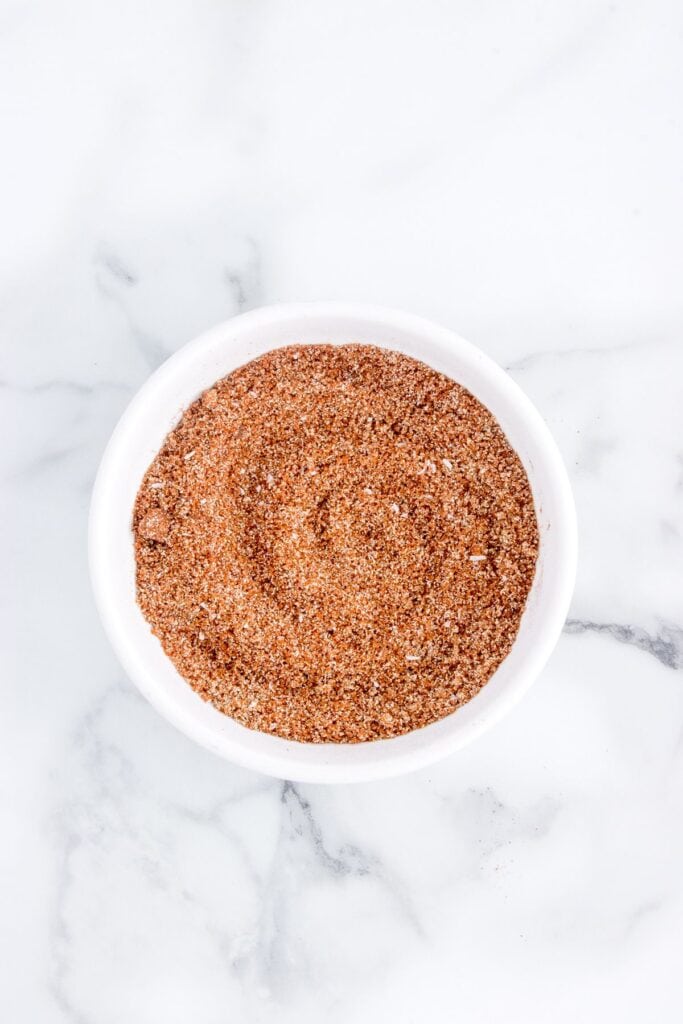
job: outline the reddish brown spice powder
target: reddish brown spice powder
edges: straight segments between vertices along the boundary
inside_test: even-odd
[[[181,674],[203,698],[248,727],[300,741],[358,742],[402,734],[447,716],[479,691],[511,649],[533,579],[538,549],[538,529],[531,491],[524,469],[490,412],[460,385],[412,358],[372,346],[292,346],[268,353],[219,381],[187,410],[146,473],[135,503],[134,525],[138,601],[153,630]]]

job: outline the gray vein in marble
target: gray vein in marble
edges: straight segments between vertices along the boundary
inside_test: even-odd
[[[678,452],[676,458],[677,463],[679,471],[675,486],[678,491],[683,490],[683,452]]]
[[[312,845],[317,863],[325,872],[338,877],[353,876],[359,877],[372,876],[381,883],[398,906],[404,919],[418,935],[422,935],[422,927],[411,901],[398,880],[391,876],[382,862],[376,855],[365,852],[355,844],[345,843],[339,847],[336,855],[330,853],[325,843],[321,829],[314,816],[311,806],[294,783],[288,781],[283,783],[281,798],[283,805],[288,808],[291,826],[298,835],[306,838]]]
[[[511,373],[524,371],[531,368],[538,363],[549,359],[554,360],[561,358],[582,357],[607,357],[640,350],[649,350],[653,347],[670,347],[672,343],[668,338],[649,338],[644,340],[639,338],[632,341],[621,342],[617,344],[603,347],[594,346],[559,349],[545,349],[530,353],[515,360],[505,365],[506,372]]]
[[[324,877],[334,882],[350,878],[374,880],[383,887],[399,910],[402,919],[416,935],[423,936],[423,930],[411,901],[399,882],[391,876],[379,858],[352,843],[343,843],[335,852],[331,851],[309,802],[293,782],[284,781],[280,793],[282,812],[279,834],[270,870],[265,881],[256,936],[250,950],[233,956],[233,970],[246,980],[255,971],[262,985],[276,997],[284,996],[291,982],[293,968],[303,979],[308,973],[307,963],[296,964],[296,952],[292,942],[291,921],[296,912],[297,894],[302,883],[310,884],[312,866]]]
[[[96,263],[105,269],[115,278],[121,283],[127,287],[131,287],[139,282],[136,274],[125,265],[117,255],[109,251],[102,250],[96,258]]]
[[[246,873],[256,887],[260,882],[247,846],[241,836],[228,827],[225,818],[226,812],[234,805],[273,788],[273,784],[269,779],[233,796],[221,800],[206,812],[198,811],[185,805],[175,804],[166,805],[176,816],[188,822],[203,827],[214,828],[228,840],[232,843]],[[182,894],[184,899],[192,900],[192,896],[184,889]]]
[[[263,297],[262,274],[260,252],[254,239],[250,237],[247,240],[251,253],[250,257],[244,266],[238,270],[232,269],[226,270],[225,278],[239,313],[258,307],[263,303]]]
[[[668,543],[674,543],[680,540],[681,535],[678,525],[674,522],[668,519],[662,519],[660,522],[660,529],[663,539]]]
[[[320,827],[314,817],[310,804],[293,783],[288,781],[283,783],[281,801],[288,811],[291,828],[299,836],[308,840],[311,844],[317,863],[324,871],[338,876],[355,875],[360,876],[371,875],[377,870],[379,863],[352,844],[346,844],[339,849],[337,857],[326,850]]]
[[[105,261],[99,254],[95,260],[96,271],[95,278],[96,284],[102,294],[118,308],[124,319],[134,343],[151,369],[155,369],[168,357],[168,353],[159,340],[141,330],[133,318],[121,290],[126,291],[138,281],[122,262],[110,254]]]
[[[68,1020],[74,1024],[91,1024],[91,1021],[74,1006],[67,994],[66,976],[69,964],[68,956],[71,939],[64,908],[67,895],[73,882],[71,863],[73,855],[80,845],[80,837],[74,832],[69,832],[65,838],[58,867],[55,887],[56,901],[52,924],[52,976],[48,983],[48,988],[57,1004]]]
[[[75,1024],[92,1024],[92,1020],[74,1006],[67,993],[67,977],[72,939],[67,921],[66,906],[72,887],[77,878],[72,868],[72,861],[83,841],[83,825],[78,816],[78,805],[69,801],[53,819],[52,824],[58,839],[57,845],[60,849],[55,890],[55,897],[50,929],[51,943],[51,974],[48,985],[54,999],[69,1021]],[[113,684],[100,693],[73,732],[73,746],[82,752],[89,770],[89,777],[97,787],[92,801],[100,802],[111,796],[104,773],[100,771],[104,757],[104,745],[97,735],[96,722],[109,700],[121,690],[121,685]],[[100,837],[94,822],[89,822],[88,838],[89,842],[98,842]]]
[[[120,391],[126,393],[132,392],[132,388],[125,383],[111,380],[104,380],[90,384],[86,384],[79,381],[63,378],[57,378],[33,384],[15,382],[5,379],[0,379],[0,390],[14,391],[26,395],[39,395],[63,392],[73,395],[88,397],[104,391]]]
[[[9,479],[18,480],[26,480],[41,473],[42,471],[60,463],[67,459],[78,450],[78,445],[74,444],[55,448],[47,451],[27,462],[17,470],[10,475]]]
[[[82,422],[87,432],[90,433],[89,406],[90,399],[96,399],[106,392],[127,395],[132,390],[128,385],[114,381],[104,381],[88,385],[75,380],[63,379],[54,379],[31,385],[21,384],[0,379],[0,391],[22,395],[22,402],[33,401],[39,402],[46,397],[57,396],[60,409],[63,402],[71,410],[70,425]],[[60,443],[60,435],[64,432],[71,433],[68,424],[62,424],[50,431],[43,433],[32,457],[26,452],[22,464],[9,471],[5,478],[16,482],[29,480],[51,467],[59,464],[74,455],[82,453],[85,440],[83,436],[72,442]],[[88,480],[87,487],[92,481]]]
[[[455,801],[451,795],[441,797],[444,803],[454,810],[459,835],[469,834],[469,846],[473,859],[471,866],[474,877],[478,877],[486,860],[520,840],[541,840],[549,833],[561,809],[560,803],[552,796],[545,796],[529,807],[517,809],[503,802],[491,786],[480,788],[471,787],[456,796]]]
[[[626,926],[625,931],[628,936],[639,928],[645,921],[658,912],[664,907],[665,903],[664,899],[650,899],[639,904],[630,912]]]
[[[608,636],[621,643],[633,646],[657,659],[662,664],[674,670],[683,669],[683,628],[670,624],[663,624],[659,633],[653,636],[641,627],[617,623],[607,623],[576,619],[568,619],[563,630],[568,634],[575,635],[590,632]]]

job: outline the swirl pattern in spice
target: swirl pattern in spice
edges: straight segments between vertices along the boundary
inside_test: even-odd
[[[133,520],[139,606],[179,672],[203,698],[248,727],[295,740],[314,742],[356,742],[399,735],[451,714],[480,690],[512,648],[534,575],[538,549],[538,529],[531,490],[522,464],[489,411],[460,385],[410,357],[371,346],[292,346],[269,352],[218,381],[186,411],[146,473],[136,500]]]

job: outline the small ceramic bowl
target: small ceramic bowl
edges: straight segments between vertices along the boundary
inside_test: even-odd
[[[526,692],[553,650],[565,620],[575,578],[577,547],[575,510],[567,475],[557,448],[540,414],[509,376],[479,349],[443,327],[399,311],[340,303],[317,303],[268,307],[244,314],[220,325],[186,345],[154,373],[131,402],[114,431],[100,465],[92,497],[89,530],[89,559],[93,588],[104,627],[125,670],[154,707],[185,734],[213,752],[239,764],[278,777],[311,782],[351,782],[392,776],[422,767],[464,746],[500,719]],[[131,509],[144,473],[185,408],[213,382],[266,351],[286,344],[359,342],[397,350],[427,363],[469,389],[494,415],[525,466],[534,495],[541,537],[537,572],[514,647],[484,688],[467,704],[443,720],[400,737],[357,744],[311,744],[295,742],[249,730],[203,701],[180,676],[144,620],[136,601]]]

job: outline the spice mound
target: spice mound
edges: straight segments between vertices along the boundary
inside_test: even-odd
[[[395,736],[440,720],[474,697],[512,648],[534,575],[538,549],[538,530],[532,495],[523,466],[490,412],[460,385],[410,357],[371,346],[293,346],[269,352],[218,381],[188,408],[147,471],[136,499],[133,519],[138,603],[169,658],[200,696],[247,727],[302,742],[359,742]]]

